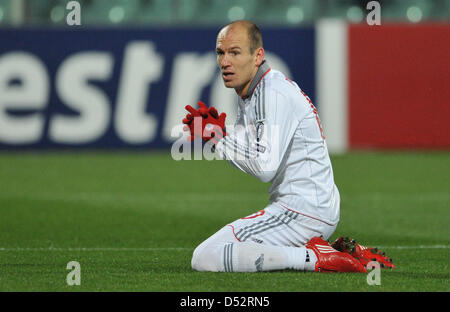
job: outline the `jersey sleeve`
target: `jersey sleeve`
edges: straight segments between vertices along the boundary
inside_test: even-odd
[[[235,125],[234,130],[216,144],[216,151],[221,159],[225,159],[235,167],[257,178],[263,182],[268,182],[272,181],[278,170],[299,122],[295,114],[288,97],[274,90],[267,90],[265,93],[265,98],[263,102],[259,107],[258,117],[254,123],[244,126],[241,124]]]

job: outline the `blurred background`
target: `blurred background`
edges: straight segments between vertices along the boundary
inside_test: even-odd
[[[366,12],[366,7],[370,0],[222,0],[80,0],[83,25],[105,25],[109,26],[130,25],[169,26],[178,25],[215,26],[239,19],[249,19],[259,24],[270,25],[286,25],[296,27],[306,23],[313,23],[322,18],[339,18],[354,23],[363,22]],[[0,0],[0,22],[4,25],[65,25],[66,6],[67,0]],[[448,21],[450,12],[450,0],[379,0],[384,21],[399,21],[415,23],[430,21]]]
[[[202,100],[228,113],[227,123],[232,124],[236,115],[235,93],[223,87],[215,61],[215,38],[222,25],[240,19],[250,19],[262,28],[267,60],[274,69],[280,70],[298,83],[317,107],[323,122],[329,148],[332,153],[342,153],[352,149],[419,148],[446,149],[450,148],[449,108],[450,0],[387,0],[373,1],[339,0],[51,0],[0,0],[0,149],[93,148],[167,148],[182,134],[177,127],[185,113],[184,106]]]

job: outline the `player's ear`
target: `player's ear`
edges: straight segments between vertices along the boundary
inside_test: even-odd
[[[264,59],[265,53],[264,49],[262,48],[264,47],[261,47],[256,50],[256,66],[260,66]]]

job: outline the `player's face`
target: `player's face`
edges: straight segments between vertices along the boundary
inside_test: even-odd
[[[222,29],[217,38],[216,47],[217,59],[224,83],[227,88],[234,88],[239,95],[243,96],[247,91],[250,84],[258,69],[258,57],[257,57],[259,49],[256,49],[254,53],[250,53],[250,44],[246,28],[237,26],[233,27],[228,27]]]

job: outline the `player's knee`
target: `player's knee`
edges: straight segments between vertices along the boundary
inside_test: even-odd
[[[194,250],[191,262],[191,266],[193,270],[200,271],[205,271],[218,272],[224,270],[223,261],[222,257],[225,244],[235,239],[233,232],[230,229],[227,225],[203,242]]]
[[[198,248],[195,248],[193,255],[192,253],[191,265],[192,269],[198,271],[205,271],[204,268],[205,257],[202,254],[200,246],[196,247]]]
[[[193,270],[200,271],[208,271],[206,270],[207,264],[206,266],[207,262],[205,254],[203,251],[204,248],[201,247],[204,247],[200,245],[194,250],[191,261],[191,266]]]
[[[200,271],[210,271],[215,272],[219,271],[219,265],[216,260],[216,257],[208,246],[200,245],[194,250],[193,255],[191,261],[191,266],[193,270]]]
[[[199,247],[198,247],[194,250],[191,261],[191,266],[193,270],[201,271],[200,270],[200,265],[201,261],[200,256]]]

